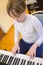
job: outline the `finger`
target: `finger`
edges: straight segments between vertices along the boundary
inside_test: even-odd
[[[20,48],[18,46],[18,54],[20,52]]]
[[[33,55],[32,53],[30,56],[30,57],[32,60],[34,56]]]
[[[16,55],[16,52],[11,52],[15,55]]]
[[[34,54],[34,57],[36,57],[36,51]]]
[[[15,55],[16,55],[16,52],[14,51],[11,52]]]
[[[12,49],[12,52],[15,56],[16,54],[16,50]]]

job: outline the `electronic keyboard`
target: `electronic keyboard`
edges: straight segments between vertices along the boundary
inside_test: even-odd
[[[0,50],[0,62],[4,63],[8,65],[43,65],[43,58],[40,58],[36,57],[32,59],[31,60],[30,56],[22,54],[17,53],[15,56],[12,52],[11,52],[3,50]],[[4,65],[4,64],[3,63],[3,65]]]

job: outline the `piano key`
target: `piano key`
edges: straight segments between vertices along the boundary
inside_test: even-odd
[[[33,65],[35,65],[35,62],[33,62]]]
[[[7,65],[10,58],[10,55],[6,63]]]
[[[3,59],[2,60],[3,63],[6,63],[9,57],[8,55],[5,55]]]
[[[22,58],[21,63],[20,65],[24,64],[23,63],[23,59]]]
[[[27,65],[29,65],[29,61],[28,60]]]
[[[28,60],[27,65],[35,65],[35,62],[29,61]]]
[[[21,62],[21,64],[19,65],[25,65],[26,61],[27,60],[22,59]]]
[[[13,65],[16,65],[17,61],[17,58],[15,58],[13,63],[15,64]]]
[[[42,65],[41,63],[40,65]]]
[[[5,55],[4,54],[1,60],[1,63],[3,59]]]
[[[16,65],[19,65],[20,59],[21,58],[17,58],[16,61]]]
[[[33,63],[34,62],[30,61],[30,65],[33,65]]]
[[[39,63],[36,64],[39,65]]]
[[[19,57],[17,64],[18,65],[19,65],[20,59]]]
[[[25,65],[26,61],[25,59],[23,65]]]
[[[12,65],[19,65],[20,59],[21,58],[15,58]]]
[[[16,57],[15,65],[17,65],[17,61],[18,61]]]
[[[10,65],[11,65],[12,61],[13,61],[14,57],[11,56],[7,64]]]
[[[0,61],[1,61],[4,55],[5,54],[0,54]]]
[[[15,63],[16,61],[16,57],[15,57],[13,62],[12,65],[13,65],[17,64]]]

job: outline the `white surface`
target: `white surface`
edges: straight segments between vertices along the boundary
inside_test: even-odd
[[[38,2],[35,0],[26,0],[26,4],[30,4]]]

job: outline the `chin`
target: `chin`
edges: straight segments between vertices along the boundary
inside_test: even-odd
[[[16,21],[20,23],[21,21],[22,23],[21,19],[20,21]]]

